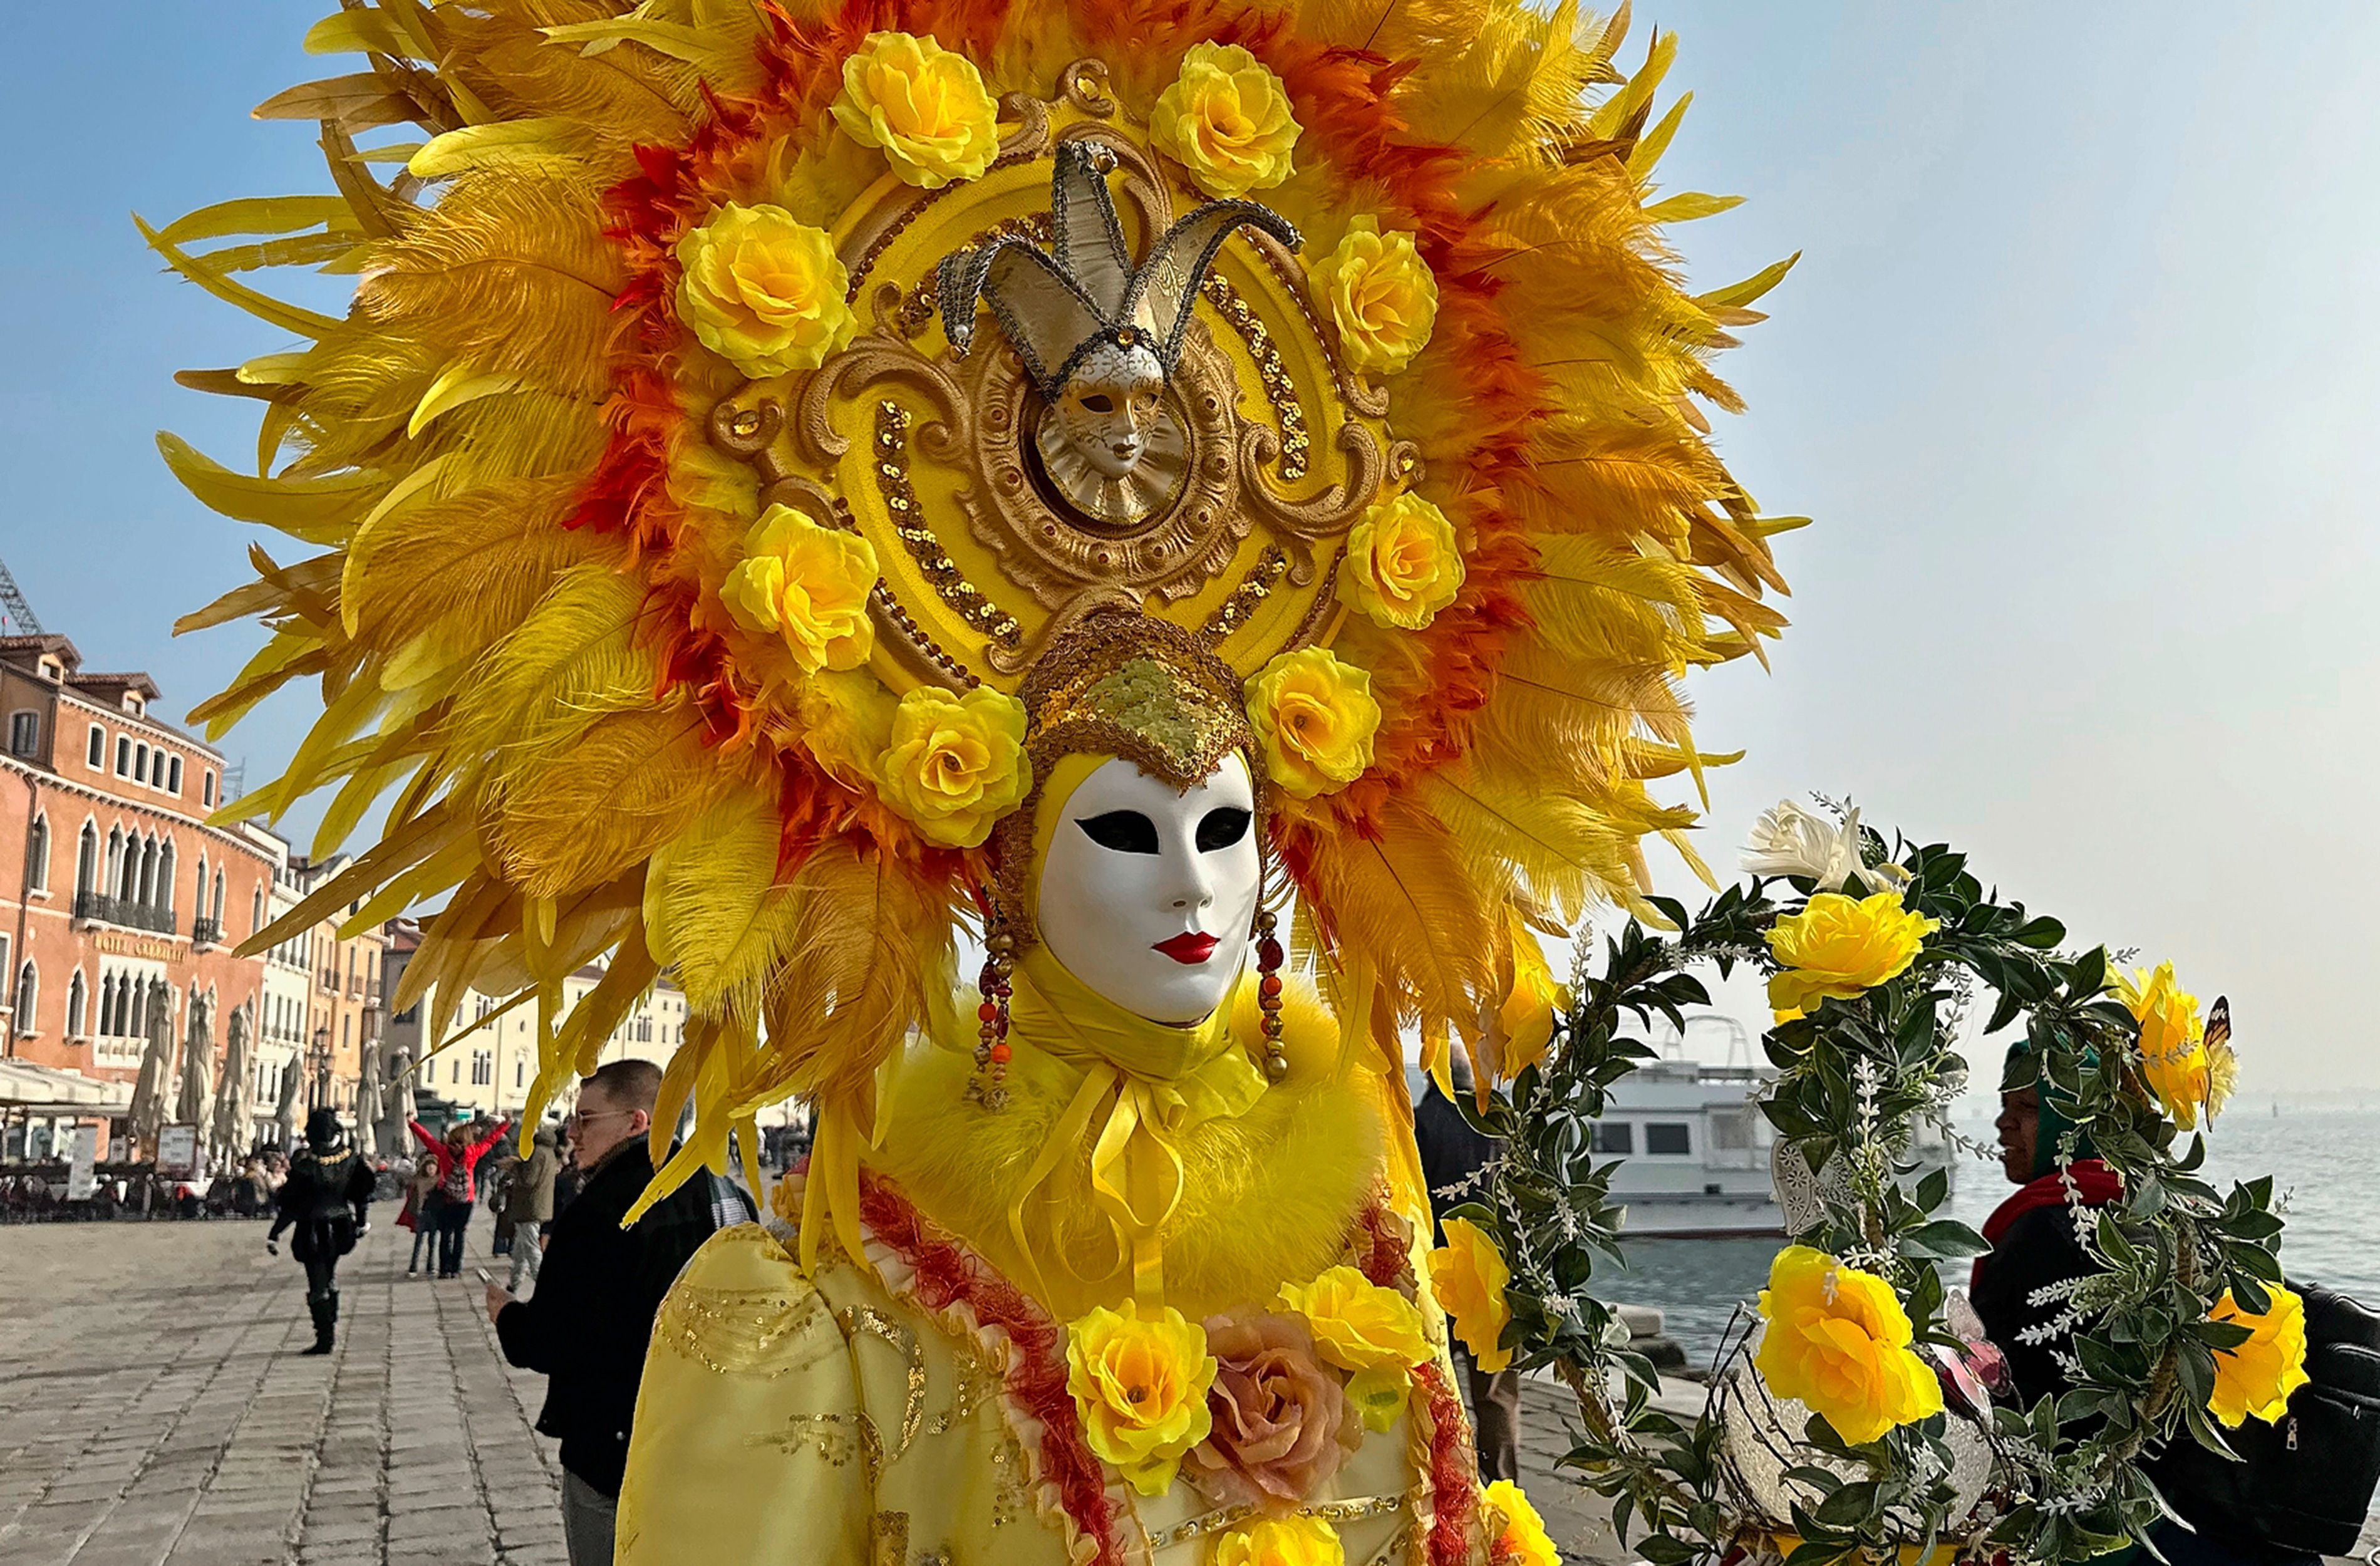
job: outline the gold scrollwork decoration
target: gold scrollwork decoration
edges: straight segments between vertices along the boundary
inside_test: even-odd
[[[1240,432],[1239,465],[1245,480],[1241,487],[1245,505],[1281,540],[1293,558],[1288,580],[1300,588],[1314,581],[1313,544],[1348,530],[1380,489],[1387,464],[1378,441],[1366,425],[1351,421],[1341,426],[1332,444],[1345,458],[1345,476],[1331,487],[1305,500],[1292,500],[1270,490],[1262,472],[1279,455],[1280,438],[1269,425],[1248,424]]]

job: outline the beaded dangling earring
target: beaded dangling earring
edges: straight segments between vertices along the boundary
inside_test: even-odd
[[[1279,1084],[1288,1075],[1289,1066],[1281,1041],[1282,981],[1279,974],[1285,954],[1277,935],[1277,918],[1273,911],[1260,908],[1256,917],[1257,955],[1259,976],[1258,1001],[1264,1051],[1264,1071],[1269,1083]]]
[[[1012,1050],[1007,1040],[1014,943],[995,904],[987,921],[986,957],[978,980],[982,1001],[978,1008],[979,1041],[975,1053],[977,1071],[969,1096],[988,1109],[997,1111],[1006,1104],[1005,1078]]]

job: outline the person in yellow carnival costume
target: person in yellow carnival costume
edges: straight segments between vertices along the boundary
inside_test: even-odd
[[[1779,631],[1766,521],[1709,451],[1700,403],[1735,406],[1707,361],[1786,267],[1696,297],[1678,285],[1659,228],[1730,204],[1651,185],[1683,104],[1655,113],[1673,37],[1620,69],[1625,25],[1494,0],[1394,4],[936,0],[358,0],[315,28],[309,47],[363,55],[363,71],[290,90],[259,112],[320,120],[335,193],[225,203],[146,234],[174,268],[304,343],[187,383],[266,404],[256,476],[161,442],[200,500],[313,546],[184,624],[262,615],[272,639],[202,717],[219,729],[288,680],[320,674],[326,710],[285,775],[225,811],[271,814],[331,785],[323,847],[387,806],[378,842],[254,945],[352,903],[358,921],[443,898],[396,996],[446,1041],[467,987],[534,1009],[543,1045],[529,1123],[665,968],[689,1002],[656,1122],[694,1118],[655,1189],[754,1149],[760,1110],[798,1094],[816,1110],[813,1158],[766,1195],[771,1220],[718,1235],[678,1281],[657,1326],[619,1517],[622,1561],[1488,1562],[1542,1554],[1518,1499],[1483,1503],[1449,1377],[1401,1062],[1406,1028],[1439,1071],[1458,1038],[1490,1081],[1542,1052],[1553,989],[1535,941],[1607,902],[1646,915],[1640,839],[1691,824],[1645,785],[1700,767],[1677,682]],[[274,300],[244,273],[311,262],[359,279],[341,318]],[[563,979],[598,960],[605,979],[565,1011]]]

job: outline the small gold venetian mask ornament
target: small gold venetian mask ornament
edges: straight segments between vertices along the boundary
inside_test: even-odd
[[[1095,142],[1068,141],[1056,148],[1051,197],[1052,248],[1047,251],[1020,236],[1006,235],[943,260],[936,285],[947,337],[960,358],[970,351],[978,303],[989,305],[1047,405],[1033,439],[1046,479],[1057,496],[1091,521],[1132,528],[1161,513],[1180,490],[1189,462],[1188,435],[1169,394],[1200,284],[1224,239],[1241,225],[1255,227],[1293,249],[1300,242],[1295,227],[1268,208],[1245,200],[1209,202],[1171,225],[1135,267],[1106,180],[1114,155]]]

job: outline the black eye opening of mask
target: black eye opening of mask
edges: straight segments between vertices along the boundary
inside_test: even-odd
[[[1155,855],[1160,851],[1157,828],[1147,815],[1135,810],[1115,810],[1079,819],[1076,824],[1085,834],[1101,847],[1119,853]],[[1209,811],[1198,821],[1194,845],[1199,853],[1213,853],[1234,846],[1247,834],[1253,817],[1249,810],[1235,807],[1221,807]]]

